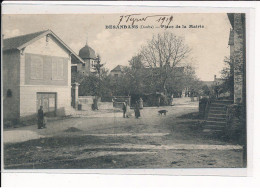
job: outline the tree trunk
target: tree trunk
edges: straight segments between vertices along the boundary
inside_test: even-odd
[[[167,78],[165,78],[165,80],[163,82],[163,91],[164,95],[167,95],[167,91],[166,84]]]

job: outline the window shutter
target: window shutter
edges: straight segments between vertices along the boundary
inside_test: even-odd
[[[36,79],[37,78],[36,73],[36,64],[32,62],[31,65],[31,79]]]
[[[63,79],[63,73],[64,75],[63,70],[64,72],[63,63],[63,59],[58,59],[57,70],[57,78],[59,79]]]
[[[57,79],[57,62],[55,58],[53,58],[52,61],[52,79],[55,80]]]
[[[62,58],[53,58],[52,61],[52,79],[55,80],[63,80],[64,78],[64,62]]]
[[[43,79],[43,61],[42,57],[36,56],[31,56],[31,72],[30,70],[31,79]]]

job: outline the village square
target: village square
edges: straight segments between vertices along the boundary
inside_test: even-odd
[[[150,36],[142,35],[144,40],[140,46],[136,46],[139,40],[134,38],[136,45],[125,39],[116,39],[106,44],[101,41],[108,41],[112,33],[123,33],[122,29],[111,33],[108,28],[91,40],[93,28],[83,29],[86,35],[82,39],[83,44],[76,52],[67,42],[71,40],[72,47],[79,47],[72,44],[74,39],[78,38],[77,35],[71,36],[65,42],[54,29],[37,30],[14,36],[6,37],[8,30],[3,36],[3,46],[2,77],[4,162],[4,169],[84,169],[117,168],[242,168],[247,166],[246,119],[245,26],[245,15],[239,13],[210,16],[222,19],[227,27],[225,40],[222,47],[212,44],[212,48],[196,49],[196,41],[207,41],[195,37],[195,31],[176,34],[174,29],[161,29]],[[215,66],[207,55],[210,51],[219,56],[221,65],[218,71],[214,70]],[[205,62],[212,68],[195,68]],[[203,24],[201,28],[194,28],[191,30],[207,30],[207,24]],[[127,32],[121,37],[138,37]],[[3,21],[11,23],[11,16],[6,16]],[[227,48],[227,55],[217,53]],[[121,60],[126,62],[120,64],[116,62]],[[204,81],[203,74],[209,78]],[[116,54],[110,54],[117,49]],[[137,29],[127,29],[133,31]]]

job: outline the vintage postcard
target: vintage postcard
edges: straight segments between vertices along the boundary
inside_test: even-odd
[[[113,13],[101,12],[42,14],[13,14],[3,13],[2,18],[2,53],[1,70],[2,74],[3,156],[3,170],[46,170],[52,169],[67,170],[92,169],[94,173],[99,169],[214,169],[246,169],[248,165],[247,116],[246,74],[247,64],[247,29],[248,13],[241,11],[184,12],[164,11],[126,12],[120,10]]]

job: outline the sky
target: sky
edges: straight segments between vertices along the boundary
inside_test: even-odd
[[[184,38],[185,42],[192,50],[189,58],[193,62],[198,78],[204,81],[212,81],[215,75],[220,76],[220,72],[224,65],[223,61],[225,56],[229,56],[228,38],[231,27],[227,15],[223,13],[181,13],[169,14],[163,13],[168,20],[171,15],[173,19],[169,25],[175,27],[170,29],[156,28],[149,28],[141,29],[141,26],[160,26],[157,20],[161,17],[153,14],[143,14],[131,17],[136,19],[148,16],[153,16],[145,20],[134,23],[140,28],[136,29],[106,29],[105,25],[117,25],[122,15],[126,16],[127,14],[68,14],[64,15],[60,14],[44,14],[30,15],[26,14],[20,15],[17,14],[3,15],[2,20],[2,32],[5,38],[26,34],[48,29],[52,30],[58,36],[71,48],[77,53],[86,43],[96,51],[101,57],[103,63],[105,63],[105,67],[111,70],[118,65],[127,65],[132,56],[136,55],[152,36],[167,31]],[[188,28],[189,25],[203,25],[205,28]],[[124,17],[121,23],[128,25],[130,21],[126,21],[127,17]],[[177,25],[185,25],[187,28],[175,28]]]

